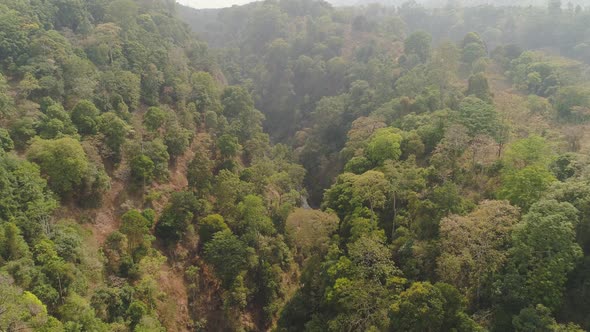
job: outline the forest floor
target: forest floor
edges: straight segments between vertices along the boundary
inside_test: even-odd
[[[199,300],[196,304],[197,310],[189,307],[189,294],[185,280],[185,265],[174,263],[174,259],[168,259],[156,277],[160,291],[165,294],[158,305],[158,311],[165,325],[167,331],[188,331],[191,324],[191,316],[189,309],[200,316],[219,320],[219,326],[223,326],[223,313],[218,311],[222,306],[222,301],[218,294],[220,286],[214,283],[215,279],[211,273],[204,273],[201,279],[201,284],[199,288]],[[73,204],[63,205],[55,215],[57,219],[68,219],[80,221],[92,234],[92,241],[98,249],[103,246],[109,235],[120,227],[121,222],[120,217],[126,211],[133,208],[143,209],[145,204],[141,191],[134,191],[128,186],[129,172],[128,164],[124,159],[111,174],[111,184],[109,190],[103,194],[102,202],[99,208],[84,209],[78,208]],[[186,175],[188,166],[200,145],[208,144],[210,138],[207,133],[198,133],[185,153],[177,158],[171,165],[169,177],[165,183],[160,184],[156,183],[145,190],[145,192],[158,192],[157,198],[151,204],[158,216],[167,204],[172,193],[188,189],[188,181]],[[208,312],[210,305],[216,313]],[[199,265],[203,265],[199,258],[193,258],[199,261]],[[158,248],[161,252],[165,252],[164,248]]]
[[[174,317],[174,321],[167,324],[167,331],[188,331],[188,327],[192,317],[207,317],[208,323],[217,326],[223,326],[223,313],[219,311],[223,304],[219,294],[220,285],[215,282],[216,278],[208,271],[199,257],[195,256],[183,260],[169,259],[160,274],[160,283],[162,290],[167,296],[167,301],[161,304],[162,310],[168,311],[174,307],[174,312],[166,312],[165,317]],[[188,189],[187,169],[197,150],[203,146],[208,146],[210,137],[207,133],[197,133],[190,146],[183,155],[177,157],[170,167],[169,181],[161,184],[154,184],[150,189],[159,193],[158,199],[150,203],[159,216],[167,204],[172,193]],[[194,261],[195,265],[199,266],[201,272],[198,288],[197,301],[190,308],[189,299],[189,291],[184,276],[189,261]],[[192,256],[192,250],[183,248],[177,248],[172,255],[176,256],[178,250],[187,255]],[[156,243],[155,245],[162,253],[167,251]],[[214,323],[210,320],[220,320]]]

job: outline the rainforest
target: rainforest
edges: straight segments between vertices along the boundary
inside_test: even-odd
[[[590,3],[583,1],[378,1],[267,0],[218,9],[196,9],[168,0],[0,0],[0,331],[84,332],[243,331],[311,332],[396,331],[425,332],[578,332],[590,330],[590,26]]]

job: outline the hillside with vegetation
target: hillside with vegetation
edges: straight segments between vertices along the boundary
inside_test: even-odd
[[[542,7],[447,6],[433,10],[410,1],[397,7],[368,6],[336,8],[321,0],[272,0],[219,10],[198,11],[164,0],[0,0],[0,331],[288,331],[589,331],[590,327],[590,142],[586,134],[590,117],[590,9],[553,1]]]
[[[540,7],[546,6],[548,2],[547,0],[520,0],[516,2],[509,0],[413,0],[409,1],[405,0],[329,0],[328,2],[335,6],[360,6],[378,4],[388,6],[400,6],[407,4],[414,3],[423,6],[433,8],[441,8],[447,6],[477,6],[488,5],[512,7],[516,6],[521,7],[533,6]],[[566,5],[572,4],[574,6],[580,5],[583,6],[588,6],[590,3],[588,0],[572,0],[562,3]]]

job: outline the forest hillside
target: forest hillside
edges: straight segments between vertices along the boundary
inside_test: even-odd
[[[415,3],[337,7],[320,0],[270,0],[218,10],[196,10],[168,0],[0,0],[0,331],[137,331],[419,331],[590,331],[590,93],[590,8],[554,0],[534,6],[471,5],[452,2],[434,9]]]

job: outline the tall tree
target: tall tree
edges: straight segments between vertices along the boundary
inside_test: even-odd
[[[28,159],[39,164],[43,174],[47,176],[49,187],[64,198],[76,193],[82,183],[84,177],[89,169],[89,162],[81,145],[77,140],[67,137],[54,140],[48,140],[38,139],[34,140],[27,154]]]
[[[405,50],[406,55],[410,56],[413,55],[417,57],[421,63],[426,63],[430,59],[431,53],[431,47],[432,37],[427,33],[423,31],[419,31],[410,35],[404,42]]]
[[[502,301],[509,309],[517,308],[521,309],[527,306],[541,304],[553,310],[558,309],[562,301],[564,288],[568,275],[573,269],[576,263],[582,257],[582,252],[575,238],[575,227],[578,222],[577,211],[571,204],[548,200],[537,202],[524,217],[522,222],[515,230],[513,241],[513,246],[509,251],[506,273],[498,282],[501,286]]]
[[[437,272],[442,281],[449,283],[466,293],[469,299],[475,307],[479,306],[481,297],[489,297],[491,293],[491,284],[496,276],[502,269],[506,261],[513,228],[519,220],[519,213],[518,209],[503,201],[484,201],[472,212],[465,217],[454,215],[441,220],[441,255],[437,261]]]

